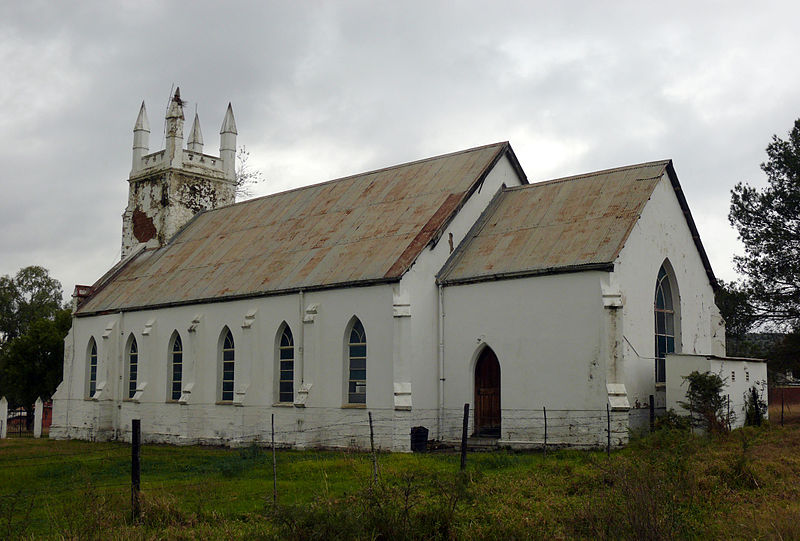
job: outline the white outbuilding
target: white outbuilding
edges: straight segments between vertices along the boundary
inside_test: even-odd
[[[148,119],[143,103],[135,128],[129,202],[123,217],[122,260],[91,286],[77,286],[73,325],[65,344],[64,379],[55,394],[51,438],[130,439],[131,419],[140,419],[144,441],[235,444],[270,440],[274,415],[276,443],[298,447],[369,446],[368,412],[372,414],[376,445],[384,449],[409,450],[411,427],[426,427],[432,440],[459,439],[465,403],[470,405],[469,434],[516,447],[547,444],[586,446],[625,444],[630,430],[647,425],[651,405],[664,409],[669,375],[665,360],[668,353],[724,356],[724,325],[714,301],[715,279],[671,161],[657,161],[544,182],[529,183],[509,143],[504,142],[398,165],[234,204],[236,126],[230,105],[223,121],[219,156],[204,154],[198,117],[183,145],[183,104],[177,90],[168,110],[166,148],[150,154]]]

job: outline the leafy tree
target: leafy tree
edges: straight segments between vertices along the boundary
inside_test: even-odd
[[[719,287],[715,295],[715,301],[726,324],[726,334],[739,339],[743,339],[746,334],[753,328],[756,322],[756,317],[755,310],[749,301],[748,293],[742,284],[734,282],[726,282],[719,280]]]
[[[29,423],[32,419],[33,407],[37,397],[47,400],[51,397],[62,378],[62,371],[64,352],[64,339],[71,325],[71,310],[63,309],[57,311],[52,319],[40,318],[30,323],[24,333],[8,341],[0,351],[0,395],[6,396],[10,403],[23,406],[28,413]]]
[[[731,224],[736,228],[745,247],[745,255],[735,258],[737,268],[746,278],[746,284],[751,303],[759,320],[782,327],[800,327],[800,119],[797,119],[786,141],[774,135],[772,141],[766,148],[767,161],[761,164],[761,169],[766,173],[768,185],[761,190],[740,182],[733,188],[729,218]]]
[[[63,294],[60,282],[50,276],[48,270],[39,266],[30,266],[21,269],[13,278],[7,275],[0,277],[0,348],[7,341],[19,336],[25,332],[33,321],[43,318],[53,318],[58,310],[62,308],[62,302]]]

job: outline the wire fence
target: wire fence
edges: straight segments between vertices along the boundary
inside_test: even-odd
[[[235,439],[245,450],[252,446],[264,464],[266,450],[270,450],[272,467],[272,501],[278,501],[279,455],[299,442],[308,447],[337,449],[352,456],[355,452],[361,461],[369,461],[370,483],[375,483],[379,478],[381,449],[388,449],[397,438],[412,438],[415,429],[425,424],[435,425],[438,421],[447,427],[450,445],[443,445],[441,441],[422,440],[422,450],[428,449],[428,443],[440,451],[461,454],[460,469],[464,469],[469,461],[467,457],[477,443],[467,436],[473,419],[466,404],[464,410],[449,409],[439,414],[406,416],[402,424],[397,423],[395,410],[360,410],[346,419],[310,426],[278,426],[272,413],[264,430],[237,434]],[[54,461],[64,464],[77,463],[93,471],[88,481],[93,490],[131,490],[131,508],[134,514],[138,516],[138,499],[143,481],[148,490],[164,491],[178,482],[187,489],[186,481],[193,478],[177,463],[166,465],[145,461],[145,467],[141,468],[142,422],[136,418],[123,438],[131,443],[89,454],[84,449],[69,452],[59,448],[50,453],[45,446],[36,450],[40,454],[21,456],[0,453],[0,469],[31,468],[53,465]],[[613,431],[611,410],[549,410],[514,410],[510,417],[504,410],[503,425],[504,434],[525,433],[533,444],[546,452],[548,447],[560,447],[564,442],[555,436],[560,430],[579,434],[593,434],[587,441],[594,447],[602,447],[601,442],[605,443],[606,451],[611,452]],[[87,480],[80,480],[74,484],[60,484],[47,488],[48,496],[80,490]],[[159,471],[159,482],[151,482],[147,480],[148,471]],[[207,467],[206,473],[220,471],[224,474],[224,462],[221,470],[219,464]],[[131,479],[120,480],[122,470],[131,471]],[[159,439],[158,435],[144,433],[145,439]],[[191,475],[197,474],[197,467],[191,467]],[[9,496],[1,488],[0,498]]]

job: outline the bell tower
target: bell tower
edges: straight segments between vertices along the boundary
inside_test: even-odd
[[[148,248],[156,248],[163,245],[198,212],[234,203],[236,185],[235,160],[237,131],[231,104],[227,108],[220,132],[220,155],[216,156],[203,154],[203,140],[199,117],[195,113],[186,148],[184,148],[184,106],[179,87],[171,98],[166,117],[166,143],[164,149],[149,154],[150,129],[144,101],[141,106],[134,128],[132,167],[129,178],[129,196],[128,205],[123,214],[122,243],[121,255],[123,259],[142,243]]]

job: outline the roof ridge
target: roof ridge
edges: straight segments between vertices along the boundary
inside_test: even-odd
[[[525,188],[576,180],[607,174],[634,169],[658,165],[661,165],[665,168],[673,160],[669,159],[664,159],[613,168],[583,173],[565,177],[561,177],[532,183],[528,185],[518,186],[507,188],[510,190],[524,189]]]
[[[391,166],[370,170],[311,184],[300,186],[277,192],[217,207],[214,209],[209,209],[203,212],[212,212],[221,209],[253,202],[281,195],[326,185],[358,177],[380,173],[391,170],[441,159],[478,151],[494,147],[510,146],[508,141],[502,141],[494,143],[470,148],[454,152],[442,154],[407,162],[399,163]]]

